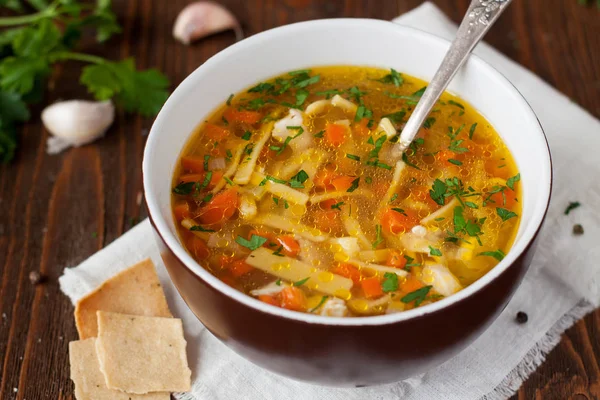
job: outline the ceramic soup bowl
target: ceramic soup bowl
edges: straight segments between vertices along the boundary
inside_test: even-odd
[[[188,254],[178,238],[171,210],[171,182],[180,153],[195,128],[233,93],[237,93],[258,82],[289,71],[314,66],[341,65],[364,65],[391,68],[427,81],[431,79],[449,46],[447,41],[423,32],[384,21],[357,19],[336,19],[298,23],[257,34],[228,48],[211,58],[186,78],[170,97],[155,121],[146,144],[143,165],[145,198],[160,250],[171,278],[187,304],[206,328],[232,350],[254,363],[277,374],[317,384],[352,387],[394,382],[430,370],[451,358],[471,343],[489,327],[504,308],[519,285],[531,261],[537,236],[548,208],[552,178],[550,154],[543,131],[533,111],[513,85],[492,67],[477,57],[472,55],[447,89],[470,103],[494,126],[513,154],[520,172],[523,190],[521,223],[514,246],[499,264],[479,280],[454,295],[429,305],[396,314],[355,318],[333,318],[291,311],[270,306],[231,288],[205,270]]]

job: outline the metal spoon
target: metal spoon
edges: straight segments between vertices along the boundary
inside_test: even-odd
[[[419,101],[401,133],[398,143],[393,149],[393,155],[399,158],[402,154],[411,144],[433,107],[457,72],[467,59],[472,50],[479,42],[502,13],[512,0],[472,0],[471,4],[458,29],[457,34],[439,68]]]

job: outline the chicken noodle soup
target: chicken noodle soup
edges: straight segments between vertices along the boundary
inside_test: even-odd
[[[399,134],[425,88],[426,83],[393,70],[359,67],[337,66],[294,71],[258,84],[241,93],[232,96],[200,126],[184,150],[173,181],[173,211],[184,246],[203,267],[230,286],[275,307],[327,316],[364,316],[400,312],[444,299],[476,281],[502,260],[513,242],[520,220],[520,178],[512,156],[492,126],[467,103],[445,92],[409,149],[400,156],[394,151]]]

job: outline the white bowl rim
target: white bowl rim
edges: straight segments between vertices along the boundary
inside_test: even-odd
[[[144,194],[147,203],[149,218],[156,232],[181,263],[198,277],[218,291],[234,300],[258,311],[288,319],[311,324],[345,326],[364,326],[392,324],[434,313],[468,298],[488,285],[504,272],[531,246],[541,227],[549,205],[552,182],[552,161],[547,139],[537,116],[527,101],[513,84],[502,74],[478,56],[473,53],[468,61],[490,70],[502,81],[521,103],[515,107],[521,106],[530,112],[537,122],[538,130],[531,133],[541,135],[546,145],[546,164],[541,166],[548,175],[548,186],[539,190],[545,190],[545,208],[536,208],[531,215],[534,226],[516,242],[501,262],[472,284],[453,295],[431,304],[398,313],[377,316],[355,317],[325,317],[313,314],[296,312],[269,305],[230,287],[203,268],[186,251],[177,238],[170,230],[154,196],[154,184],[148,171],[152,167],[150,158],[158,134],[156,126],[161,124],[174,105],[179,93],[185,92],[181,88],[192,84],[193,77],[205,66],[209,66],[229,57],[244,46],[269,39],[274,36],[320,25],[340,26],[348,24],[373,25],[387,25],[393,29],[404,30],[423,39],[449,46],[448,40],[418,29],[383,20],[355,18],[334,18],[300,22],[275,28],[256,34],[221,51],[213,56],[184,79],[171,95],[159,113],[153,125],[146,143],[142,164]]]

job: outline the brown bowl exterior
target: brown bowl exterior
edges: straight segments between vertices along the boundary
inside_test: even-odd
[[[167,246],[155,229],[161,254],[171,278],[188,306],[209,331],[236,352],[255,364],[275,373],[294,379],[324,385],[346,387],[359,387],[396,382],[427,371],[445,362],[472,343],[496,318],[505,307],[520,283],[531,261],[537,240],[533,240],[522,254],[502,274],[477,292],[440,310],[407,320],[382,325],[348,326],[312,324],[262,312],[227,296],[211,286],[187,267]]]

